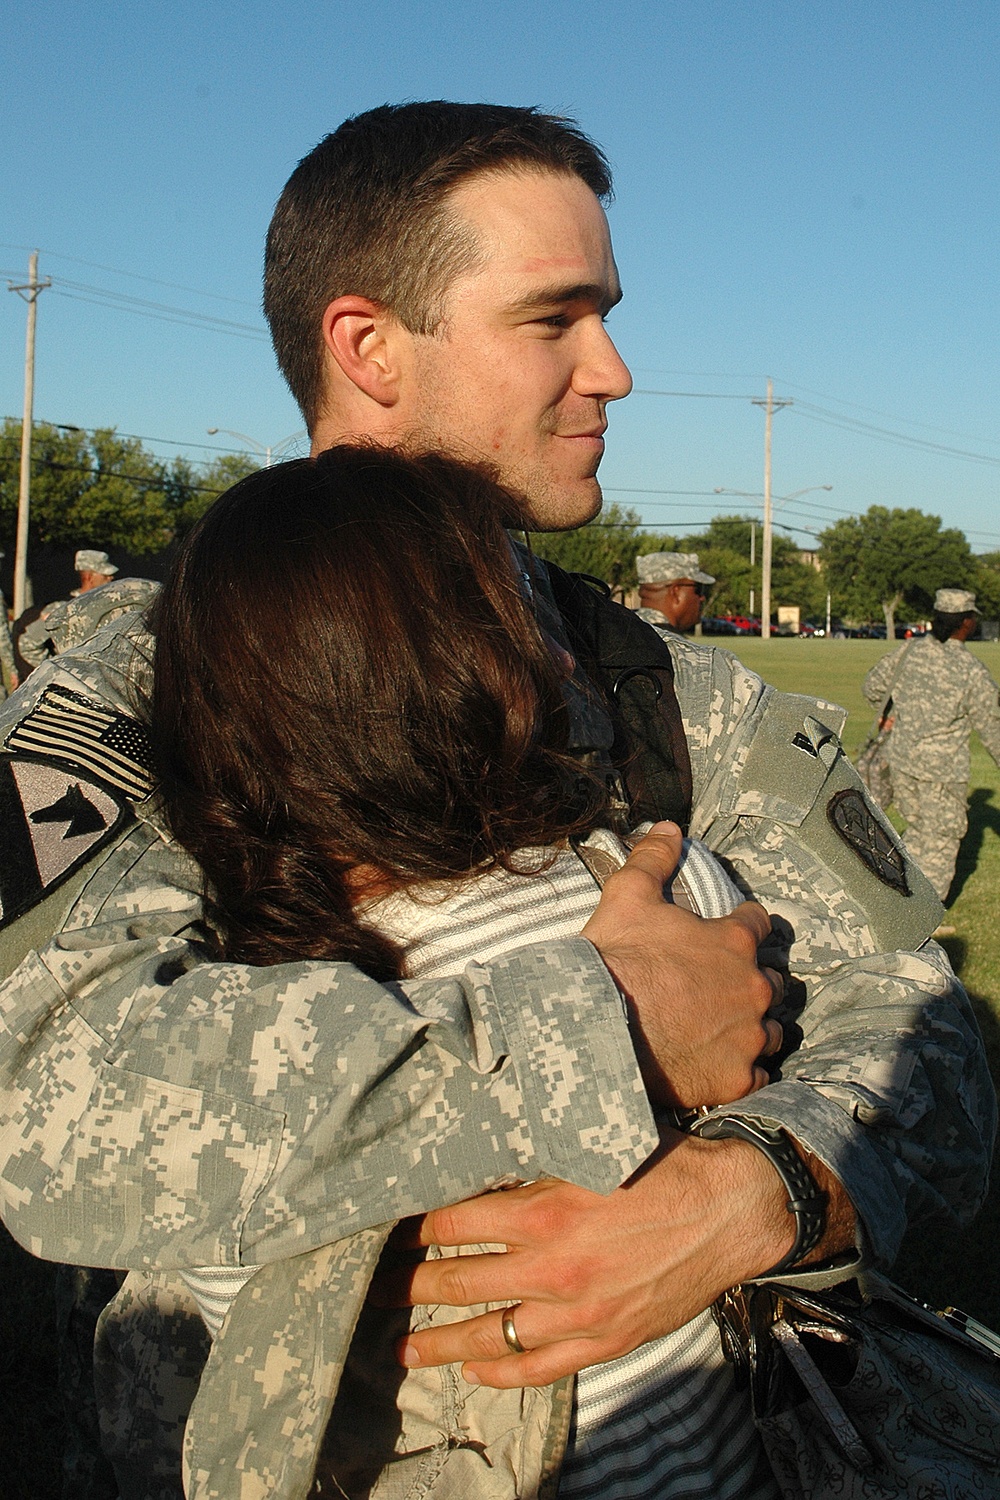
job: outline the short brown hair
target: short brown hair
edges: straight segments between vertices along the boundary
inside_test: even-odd
[[[429,101],[399,105],[386,105],[351,118],[324,139],[299,163],[278,201],[268,233],[265,256],[264,305],[278,362],[311,431],[315,426],[322,394],[323,350],[321,322],[324,309],[339,296],[354,293],[380,303],[414,333],[432,333],[440,320],[445,291],[456,275],[474,263],[477,248],[446,208],[444,198],[459,181],[482,170],[518,166],[579,176],[603,202],[611,196],[611,172],[603,153],[572,121],[527,108]]]
[[[228,958],[266,965],[303,957],[352,960],[377,978],[399,975],[403,955],[354,914],[350,871],[367,865],[385,889],[468,877],[511,862],[518,850],[546,847],[606,815],[606,792],[566,753],[567,725],[560,675],[520,586],[504,524],[520,504],[483,470],[440,457],[347,445],[251,475],[220,498],[188,536],[157,605],[152,725],[168,824],[207,875],[208,912]]]

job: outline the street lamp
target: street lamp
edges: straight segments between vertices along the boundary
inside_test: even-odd
[[[308,435],[302,428],[272,446],[265,445],[243,433],[219,427],[211,427],[207,429],[209,435],[225,434],[247,444],[256,451],[265,455],[265,468],[271,468],[273,458],[294,442]]]

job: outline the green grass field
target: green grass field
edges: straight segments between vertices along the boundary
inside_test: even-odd
[[[5,1500],[57,1500],[62,1426],[56,1398],[51,1268],[26,1256],[0,1232],[0,1274],[4,1287],[4,1338],[0,1361],[0,1415],[6,1440],[0,1464],[0,1495]],[[950,917],[958,933],[943,943],[975,1003],[996,1078],[1000,1083],[1000,773],[974,738],[970,792],[970,828],[960,853]],[[1000,1183],[973,1227],[963,1233],[929,1228],[913,1233],[895,1273],[911,1290],[937,1306],[953,1302],[1000,1330],[1000,1278],[996,1276],[994,1247],[1000,1237]],[[868,735],[871,716],[860,691],[864,674],[887,649],[885,642],[747,638],[736,641],[736,652],[747,665],[784,690],[812,693],[849,709],[844,741],[852,755]],[[972,647],[1000,681],[1000,645]]]

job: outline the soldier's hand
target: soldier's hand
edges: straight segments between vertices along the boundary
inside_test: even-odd
[[[663,900],[663,888],[675,869],[681,853],[681,832],[673,823],[659,823],[639,843],[623,867],[608,878],[597,908],[582,932],[593,943],[626,999],[640,1069],[652,1102],[689,1108],[726,1102],[742,1097],[769,1081],[758,1060],[777,1051],[781,1044],[781,1025],[766,1013],[782,998],[783,984],[777,971],[757,966],[757,949],[772,927],[767,913],[755,902],[744,902],[726,917],[707,920]]]
[[[465,1378],[494,1387],[544,1385],[591,1364],[617,1357],[690,1321],[729,1286],[765,1271],[787,1252],[794,1238],[794,1223],[786,1208],[787,1195],[773,1167],[755,1147],[737,1140],[707,1142],[665,1131],[661,1150],[627,1184],[607,1196],[551,1179],[433,1211],[409,1227],[411,1245],[505,1243],[507,1252],[441,1258],[380,1272],[370,1296],[381,1305],[424,1303],[459,1307],[486,1301],[513,1304],[514,1331],[526,1353],[515,1354],[504,1340],[501,1310],[408,1335],[398,1352],[406,1365],[433,1365],[464,1361]]]

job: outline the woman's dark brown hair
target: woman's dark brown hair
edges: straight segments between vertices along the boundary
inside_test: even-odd
[[[254,474],[221,497],[187,538],[157,607],[153,726],[169,827],[206,872],[209,915],[227,957],[265,965],[298,958],[346,958],[380,979],[401,973],[401,952],[354,914],[351,871],[366,866],[387,890],[509,866],[517,849],[543,846],[592,823],[603,809],[603,792],[567,757],[560,677],[519,586],[504,525],[516,522],[517,502],[480,470],[440,457],[345,446]]]

